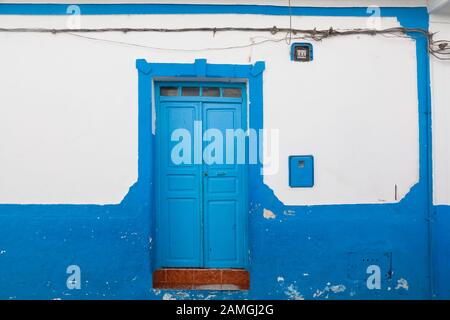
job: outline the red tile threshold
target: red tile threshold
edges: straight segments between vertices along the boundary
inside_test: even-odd
[[[158,289],[171,289],[206,290],[249,290],[250,284],[250,279],[248,271],[241,269],[199,269],[177,268],[167,268],[154,271],[153,276],[153,288]]]

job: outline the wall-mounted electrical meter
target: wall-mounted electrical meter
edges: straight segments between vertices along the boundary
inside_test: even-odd
[[[293,43],[291,47],[291,60],[293,61],[304,62],[308,62],[313,60],[313,46],[309,43]]]

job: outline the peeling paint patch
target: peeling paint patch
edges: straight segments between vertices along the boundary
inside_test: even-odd
[[[321,290],[317,289],[315,293],[313,295],[314,298],[318,298],[324,295],[325,295],[325,298],[328,298],[329,294],[331,293],[335,294],[344,292],[346,289],[346,287],[345,286],[341,284],[337,285],[331,285],[331,283],[327,283],[327,284],[323,290]]]
[[[162,300],[182,300],[191,299],[189,293],[182,291],[172,294],[170,293],[165,293],[162,298]]]
[[[334,285],[336,286],[331,286],[330,289],[331,292],[336,293],[344,292],[346,289],[347,288],[343,285]]]
[[[313,295],[314,298],[317,298],[321,296],[326,292],[324,291],[320,291],[322,290],[317,289],[315,293]]]
[[[275,219],[276,217],[276,215],[271,211],[267,209],[264,209],[263,212],[263,217],[266,219]]]
[[[6,253],[6,250],[1,250],[0,253],[0,255],[2,255]]]
[[[189,293],[185,292],[178,292],[174,295],[176,295],[176,299],[190,299],[190,297]]]
[[[277,277],[277,282],[282,283],[280,282],[284,282],[284,277],[280,276]]]
[[[152,289],[153,293],[156,295],[160,295],[161,294],[161,290],[157,289]]]
[[[153,247],[153,241],[152,237],[149,237],[149,240],[148,245],[151,250]]]
[[[261,206],[261,204],[260,203],[256,203],[250,202],[250,206],[249,213],[254,213],[252,212],[258,211]]]
[[[173,298],[173,295],[169,293],[165,293],[162,298],[164,300],[176,300],[174,296]]]
[[[397,284],[395,288],[395,290],[403,289],[405,290],[409,290],[409,286],[407,280],[403,278],[400,278],[397,282]]]
[[[290,284],[285,291],[286,296],[291,300],[304,300],[304,298],[298,290],[296,286],[294,284]]]
[[[293,216],[297,213],[296,212],[295,210],[285,210],[284,209],[283,214],[289,216]]]

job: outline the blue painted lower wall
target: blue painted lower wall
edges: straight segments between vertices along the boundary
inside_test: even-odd
[[[159,299],[168,294],[178,298],[328,298],[344,299],[355,298],[430,298],[427,264],[427,233],[424,213],[427,209],[415,206],[412,199],[418,190],[412,192],[404,204],[385,207],[372,206],[310,207],[298,208],[284,207],[276,203],[266,203],[262,206],[255,199],[267,198],[265,188],[257,188],[252,194],[252,206],[250,215],[251,255],[251,290],[247,292],[224,292],[156,291],[151,288],[151,260],[152,244],[151,224],[148,205],[134,206],[90,206],[83,208],[79,206],[1,206],[0,240],[0,299],[29,298],[49,299],[58,298],[120,298]],[[435,243],[434,260],[437,297],[448,299],[450,290],[449,266],[450,240],[448,229],[450,225],[450,207],[436,207],[434,226]],[[383,276],[382,289],[369,291],[365,284],[363,268],[366,264],[359,260],[363,257],[378,257],[385,252],[392,252],[392,279]],[[75,263],[81,267],[82,290],[69,290],[66,286],[66,267]],[[277,218],[273,220],[263,219],[263,206],[271,207]],[[398,279],[407,279],[408,289],[398,286]],[[380,261],[380,265],[385,266],[387,261]]]
[[[142,190],[132,190],[130,196],[140,192],[141,198],[129,199],[120,206],[21,206],[2,206],[0,254],[0,299],[37,298],[42,299],[67,298],[121,298],[158,299],[163,297],[192,298],[265,298],[288,299],[297,298],[362,299],[394,298],[423,299],[430,298],[427,238],[426,207],[413,200],[421,190],[416,187],[400,205],[378,206],[374,205],[354,206],[285,207],[275,201],[267,188],[258,182],[251,186],[250,235],[250,258],[251,290],[247,292],[220,291],[158,291],[151,288],[152,242],[150,205],[127,205],[128,201],[138,203],[145,199],[150,203],[150,196],[142,198]],[[444,227],[449,225],[449,207],[439,208],[435,224],[442,224],[442,228],[435,228],[441,242],[436,253],[440,268],[438,289],[441,297],[448,297],[448,244],[450,239]],[[365,283],[367,262],[363,258],[377,259],[383,273],[381,290],[368,290]],[[69,290],[66,285],[66,267],[73,264],[81,266],[81,290]],[[263,208],[270,208],[278,217],[270,220],[263,218]],[[402,278],[408,282],[407,287],[402,286]],[[392,253],[391,262],[385,253]],[[393,275],[388,276],[391,263]]]
[[[437,206],[434,208],[433,223],[433,256],[434,278],[435,298],[440,299],[450,299],[450,206]]]

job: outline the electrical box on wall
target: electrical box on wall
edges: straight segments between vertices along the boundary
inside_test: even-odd
[[[291,47],[291,60],[293,61],[304,62],[308,62],[313,60],[313,48],[312,44],[308,43],[293,43]]]
[[[293,188],[310,188],[314,186],[314,160],[313,156],[310,155],[306,156],[289,156],[289,186]]]

